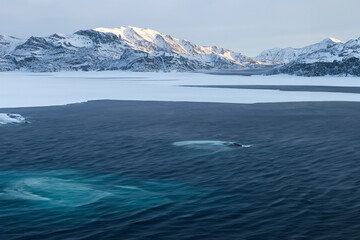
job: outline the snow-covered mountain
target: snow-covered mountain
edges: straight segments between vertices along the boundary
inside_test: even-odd
[[[318,43],[307,46],[303,48],[276,48],[264,51],[254,58],[260,61],[266,61],[282,63],[288,63],[296,60],[303,63],[324,62],[331,62],[335,60],[341,60],[339,53],[343,47],[344,43],[341,41],[334,38],[329,37]]]
[[[242,54],[216,46],[206,47],[195,44],[183,39],[179,39],[160,33],[154,30],[128,26],[117,28],[97,28],[89,30],[82,30],[69,35],[56,34],[46,37],[32,37],[26,40],[10,37],[0,36],[0,71],[20,70],[41,71],[82,70],[121,70],[144,71],[187,71],[221,69],[245,69],[269,64],[253,59]]]
[[[276,62],[284,65],[276,68],[270,73],[274,74],[283,73],[307,76],[339,75],[348,75],[348,74],[360,76],[360,38],[355,40],[351,40],[345,43],[339,40],[332,38],[328,38],[318,43],[301,48],[296,48],[272,49],[263,51],[260,55],[254,58],[259,61],[268,62]]]
[[[360,39],[352,40],[345,43],[333,38],[328,38],[318,43],[301,48],[290,48],[265,50],[257,57],[251,58],[239,53],[217,46],[200,46],[184,39],[180,39],[149,29],[127,26],[116,28],[97,28],[89,30],[81,30],[69,35],[56,34],[46,37],[32,37],[24,39],[0,35],[0,71],[24,70],[29,71],[58,71],[79,70],[90,71],[113,70],[148,71],[189,71],[212,70],[232,70],[255,69],[257,74],[268,70],[264,66],[280,65],[269,73],[285,73],[312,76],[331,74],[345,74],[360,75]],[[266,69],[259,72],[258,69]]]

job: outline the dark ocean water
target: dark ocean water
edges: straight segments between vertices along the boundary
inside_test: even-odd
[[[29,120],[30,124],[13,124],[0,126],[0,239],[10,240],[15,239],[197,239],[360,239],[360,120],[360,103],[295,103],[243,105],[231,104],[102,101],[55,107],[12,109],[1,109],[0,112],[19,113]],[[234,141],[252,146],[248,148],[221,146],[173,145],[175,141],[205,140]]]

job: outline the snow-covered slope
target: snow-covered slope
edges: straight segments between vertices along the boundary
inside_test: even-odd
[[[0,35],[0,71],[4,71],[13,70],[17,67],[14,64],[10,53],[19,45],[25,42],[25,40],[17,38],[10,36]]]
[[[15,49],[16,46],[21,44],[25,42],[25,40],[17,38],[10,36],[0,35],[0,56],[8,53]]]
[[[160,33],[154,30],[127,26],[118,28],[97,28],[90,30],[82,30],[69,35],[56,34],[46,37],[32,37],[25,41],[6,39],[6,46],[0,52],[0,70],[4,71],[13,70],[48,71],[73,70],[121,70],[144,71],[186,71],[220,69],[239,69],[250,68],[267,64],[253,59],[239,53],[216,46],[206,47],[195,44],[183,39],[179,39]]]

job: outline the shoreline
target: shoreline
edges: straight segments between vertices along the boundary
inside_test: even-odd
[[[21,111],[31,109],[37,110],[38,109],[50,109],[63,108],[75,106],[80,106],[85,104],[102,103],[121,103],[125,104],[129,103],[134,104],[156,104],[160,105],[164,104],[167,105],[171,104],[190,105],[210,105],[217,106],[215,105],[232,106],[230,105],[247,107],[251,108],[252,106],[256,108],[260,107],[267,106],[266,108],[271,109],[275,106],[289,108],[289,109],[298,108],[302,108],[307,106],[316,105],[328,105],[332,106],[342,104],[346,105],[350,104],[355,105],[360,105],[360,102],[356,101],[309,101],[287,102],[270,102],[248,103],[243,103],[221,102],[203,102],[181,101],[172,101],[134,100],[126,100],[104,99],[100,99],[96,100],[90,100],[82,102],[62,104],[60,105],[33,106],[9,107],[0,107],[0,113],[7,113],[14,114],[18,113],[17,110]]]
[[[184,85],[181,87],[193,87],[214,88],[237,89],[261,90],[274,90],[290,92],[314,92],[325,93],[323,92],[330,93],[328,92],[337,93],[359,93],[360,95],[360,87],[337,86],[321,86],[291,85],[252,85],[248,84],[250,85]]]
[[[64,104],[62,105],[36,106],[14,107],[1,107],[0,112],[3,113],[7,111],[25,110],[40,110],[64,108],[80,107],[84,105],[112,104],[139,105],[161,105],[165,106],[172,105],[191,105],[198,106],[207,105],[216,107],[221,106],[237,107],[249,109],[253,108],[258,109],[271,110],[275,108],[291,109],[302,108],[312,106],[317,107],[317,105],[335,106],[340,105],[349,105],[360,106],[360,102],[346,101],[313,101],[291,102],[275,102],[253,103],[250,104],[246,103],[206,102],[175,101],[158,101],[136,100],[124,100],[102,99],[97,100],[89,100],[84,102]]]

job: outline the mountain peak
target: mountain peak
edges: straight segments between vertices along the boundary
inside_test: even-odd
[[[99,28],[95,28],[92,30],[104,33],[112,33],[121,38],[125,40],[130,40],[131,42],[134,40],[145,40],[151,42],[155,39],[157,35],[162,35],[162,34],[154,30],[146,28],[142,28],[131,26],[120,26],[122,27],[114,28],[105,28],[101,27]]]
[[[344,43],[340,40],[336,39],[332,37],[329,37],[325,39],[321,42],[323,42],[330,43],[328,42],[333,43],[338,43],[342,44]]]

